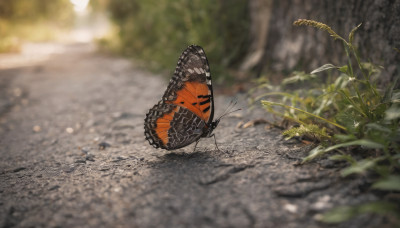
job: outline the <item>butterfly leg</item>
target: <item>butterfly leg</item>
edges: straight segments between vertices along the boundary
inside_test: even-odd
[[[198,144],[200,140],[197,140],[193,150],[194,153],[195,151],[195,150],[197,146],[197,144]]]
[[[215,145],[218,151],[221,151],[218,147],[216,140],[215,134],[213,134],[209,137],[213,136],[214,137]]]

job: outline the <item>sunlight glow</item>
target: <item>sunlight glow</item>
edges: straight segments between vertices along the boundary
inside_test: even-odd
[[[85,10],[89,2],[89,0],[70,0],[70,2],[74,5],[74,9],[76,12],[80,12]]]

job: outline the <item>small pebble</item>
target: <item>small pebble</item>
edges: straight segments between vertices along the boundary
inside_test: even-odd
[[[41,131],[41,127],[39,125],[35,125],[33,128],[33,131],[36,132],[40,132]]]
[[[298,209],[297,205],[291,204],[286,204],[285,206],[284,204],[284,209],[289,212],[294,213],[296,213]]]
[[[331,198],[329,195],[325,195],[323,196],[318,198],[317,202],[311,205],[311,208],[317,211],[325,210],[331,207],[332,207]]]
[[[107,149],[105,148],[112,146],[108,143],[106,142],[102,142],[98,144],[100,150],[102,150]]]
[[[70,127],[68,127],[67,129],[66,127],[66,132],[70,134],[72,134],[74,131],[74,129]]]

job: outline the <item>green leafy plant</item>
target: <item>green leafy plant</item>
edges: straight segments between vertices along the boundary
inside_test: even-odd
[[[283,133],[289,138],[298,136],[311,139],[319,144],[302,161],[307,162],[329,152],[337,152],[329,159],[346,161],[350,164],[340,172],[342,176],[371,172],[377,174],[379,178],[371,187],[383,191],[400,191],[400,127],[400,91],[394,89],[398,79],[384,90],[379,89],[375,82],[383,68],[369,62],[362,62],[353,41],[355,33],[361,24],[355,27],[350,33],[347,40],[340,36],[327,25],[313,20],[299,19],[293,23],[297,26],[311,26],[328,32],[335,40],[339,40],[343,45],[347,58],[347,64],[340,66],[325,64],[308,74],[303,72],[294,72],[292,76],[284,80],[278,88],[256,98],[274,97],[275,101],[261,100],[262,105],[270,112],[281,117],[285,120],[292,123],[291,128]],[[377,202],[358,206],[354,208],[345,206],[351,213],[344,216],[336,210],[327,213],[321,220],[327,222],[340,222],[362,213],[391,210],[398,214],[400,213],[400,208],[388,202]],[[304,87],[295,89],[290,92],[282,92],[289,86],[296,83],[298,85],[304,82]],[[259,87],[271,88],[267,82]],[[321,77],[324,72],[327,77],[324,81]],[[356,153],[361,159],[357,159],[352,156]]]

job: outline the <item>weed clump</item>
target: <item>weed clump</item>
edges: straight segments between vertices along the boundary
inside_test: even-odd
[[[346,64],[339,66],[332,64],[326,64],[314,70],[310,73],[294,72],[292,77],[286,79],[275,89],[258,97],[267,111],[281,117],[287,122],[292,123],[290,128],[282,133],[289,138],[302,137],[313,141],[318,145],[303,159],[303,163],[330,152],[334,152],[330,159],[347,161],[349,165],[341,171],[342,176],[348,176],[354,174],[372,173],[378,176],[371,188],[387,193],[400,191],[400,91],[394,89],[398,79],[384,89],[378,88],[375,82],[379,77],[382,67],[372,63],[362,61],[353,42],[355,33],[361,24],[357,26],[350,32],[347,40],[340,36],[328,25],[313,20],[299,19],[293,23],[297,26],[311,26],[327,32],[336,40],[341,42],[346,53],[347,60]],[[363,213],[379,213],[387,215],[395,220],[400,212],[399,204],[383,200],[376,202],[371,202],[353,207],[345,206],[348,213],[342,214],[343,210],[334,209],[321,217],[321,221],[332,223],[341,222]],[[283,91],[288,85],[306,83],[307,90],[298,88],[290,92]],[[265,97],[273,97],[278,98],[279,102],[266,100]],[[260,87],[267,88],[273,88],[264,82]],[[324,73],[328,77],[324,80],[320,79]],[[358,155],[356,159],[354,154]]]

